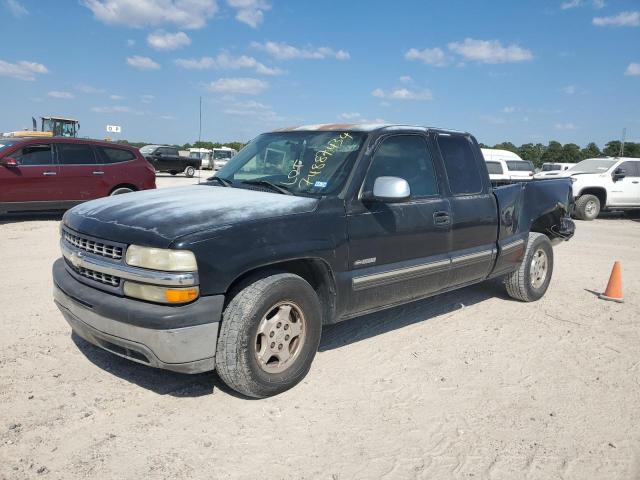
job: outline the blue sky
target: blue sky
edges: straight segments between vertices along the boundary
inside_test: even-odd
[[[640,4],[637,0],[461,1],[418,1],[150,0],[0,0],[0,24],[5,48],[0,50],[0,132],[28,127],[32,116],[51,114],[79,118],[82,136],[104,138],[106,124],[121,125],[126,140],[184,144],[198,139],[198,98],[203,97],[203,139],[215,141],[247,140],[267,129],[298,124],[336,122],[393,122],[446,127],[469,131],[483,142],[574,142],[583,145],[592,140],[600,144],[619,137],[626,126],[628,140],[640,142]]]

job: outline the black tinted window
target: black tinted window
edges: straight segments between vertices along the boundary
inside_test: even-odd
[[[365,191],[371,191],[376,178],[383,176],[391,176],[405,179],[409,184],[412,197],[424,197],[438,194],[438,184],[431,157],[424,139],[415,135],[399,135],[385,139],[375,152],[364,186]]]
[[[12,155],[16,160],[19,165],[31,166],[42,165],[49,165],[53,163],[52,160],[51,144],[39,144],[37,145],[29,145],[19,150]]]
[[[527,161],[519,161],[515,160],[517,161],[507,161],[507,165],[509,170],[514,171],[533,171],[534,167],[532,163]]]
[[[92,146],[91,145],[77,144],[58,144],[57,147],[59,163],[65,165],[73,165],[96,164]]]
[[[163,147],[158,150],[164,155],[169,156],[178,156],[178,150],[174,148],[167,147]]]
[[[470,141],[466,137],[459,135],[440,135],[438,138],[438,143],[444,162],[450,187],[453,194],[470,194],[482,192],[482,175],[476,161]]]
[[[622,163],[619,167],[620,168],[624,170],[626,174],[626,176],[632,177],[636,177],[640,176],[640,162],[627,161]]]
[[[96,147],[99,154],[100,163],[110,164],[111,163],[117,163],[129,161],[135,159],[135,155],[130,151],[121,149],[104,147]]]
[[[490,174],[503,174],[503,170],[501,164],[498,162],[488,161],[490,162],[486,162],[487,167],[489,175]]]

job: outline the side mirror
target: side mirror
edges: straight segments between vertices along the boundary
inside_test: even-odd
[[[625,169],[621,168],[616,168],[613,173],[613,179],[614,181],[619,180],[625,177],[626,177],[626,173]]]
[[[159,152],[152,154],[157,157],[162,157],[163,155],[163,153]]]
[[[19,166],[16,159],[8,156],[1,159],[0,160],[0,165],[1,165],[7,168],[14,168]]]
[[[410,186],[406,180],[398,177],[382,176],[375,179],[372,192],[365,193],[364,200],[377,201],[388,203],[395,203],[402,202],[410,198]]]

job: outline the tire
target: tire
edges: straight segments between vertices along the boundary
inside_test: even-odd
[[[594,195],[586,194],[581,196],[576,200],[575,205],[575,215],[577,219],[589,221],[593,220],[597,218],[600,212],[601,208],[601,204],[599,198]]]
[[[114,189],[110,194],[111,196],[123,194],[128,193],[130,193],[134,191],[133,189],[126,187],[121,187]]]
[[[505,284],[508,295],[512,298],[526,302],[531,302],[536,301],[543,297],[547,290],[553,273],[553,251],[551,243],[546,235],[538,233],[530,233],[524,257],[522,262],[518,269],[508,275],[505,279]],[[544,277],[540,279],[542,266],[540,262],[543,258],[545,262]],[[538,270],[532,270],[536,265]]]
[[[232,389],[248,397],[263,398],[284,392],[299,383],[308,373],[319,344],[322,326],[320,302],[312,286],[299,276],[288,273],[271,273],[248,284],[235,295],[224,310],[216,352],[216,369],[221,379]],[[288,360],[280,361],[280,352],[293,352]],[[286,335],[286,331],[292,332],[301,327],[300,334],[291,338]],[[290,311],[286,310],[287,305],[293,306]],[[261,325],[264,333],[259,335]]]
[[[177,175],[178,171],[173,170],[171,171],[168,172],[173,176]]]
[[[192,166],[187,166],[184,171],[184,173],[187,178],[191,178],[194,176],[195,172],[195,168]]]

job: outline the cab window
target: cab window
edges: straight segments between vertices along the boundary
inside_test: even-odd
[[[459,135],[442,134],[438,136],[438,143],[444,163],[452,195],[458,195],[475,194],[482,192],[482,175],[474,155],[471,142],[465,136]]]
[[[376,150],[364,184],[364,192],[373,190],[375,179],[382,176],[390,176],[402,178],[409,183],[411,197],[416,198],[433,196],[438,194],[438,184],[432,159],[425,141],[422,137],[415,135],[399,135],[386,138]]]
[[[58,162],[63,165],[88,165],[95,164],[96,161],[92,146],[83,144],[68,144],[62,143],[57,145]]]
[[[627,177],[640,177],[640,162],[632,161],[625,161],[618,167],[624,170]]]

